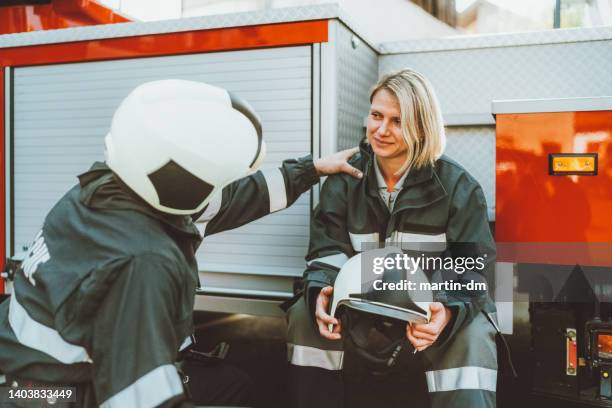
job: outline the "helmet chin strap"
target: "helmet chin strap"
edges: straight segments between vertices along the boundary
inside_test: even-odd
[[[399,354],[405,347],[406,340],[398,340],[393,343],[392,342],[393,350],[390,357],[378,357],[359,347],[354,348],[356,353],[362,358],[369,362],[378,365],[382,365],[391,368],[396,364]]]
[[[363,333],[367,331],[361,330],[352,330],[350,312],[341,314],[342,327],[347,328],[347,334],[344,338],[360,357],[366,361],[375,365],[391,368],[396,364],[400,352],[405,349],[409,350],[414,346],[404,337],[400,338],[396,340],[376,353],[372,353],[367,350],[367,338]],[[369,322],[357,322],[356,325],[362,324],[370,326]]]
[[[260,141],[258,146],[258,150],[254,159],[249,168],[251,172],[255,172],[261,165],[263,161],[265,158],[267,151],[267,147],[265,141],[261,140]]]

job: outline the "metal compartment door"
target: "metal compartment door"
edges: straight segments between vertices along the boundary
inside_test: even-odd
[[[108,61],[15,68],[14,73],[13,147],[12,252],[18,252],[31,241],[41,226],[45,215],[62,195],[77,182],[76,175],[86,170],[95,160],[103,160],[104,140],[115,108],[125,95],[138,84],[155,79],[175,78],[203,81],[223,87],[242,96],[252,104],[262,118],[268,153],[262,170],[277,167],[283,159],[297,157],[311,152],[312,116],[311,108],[312,78],[311,46],[278,48]],[[290,292],[289,280],[277,277],[301,276],[308,239],[310,193],[306,193],[290,208],[238,229],[207,238],[197,257],[207,286],[221,292],[230,288],[244,294],[273,294],[276,290]]]

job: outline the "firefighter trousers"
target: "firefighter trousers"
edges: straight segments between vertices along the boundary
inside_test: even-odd
[[[87,348],[92,362],[70,365],[60,364],[31,364],[40,368],[35,372],[38,378],[26,372],[6,374],[7,383],[72,384],[76,389],[77,402],[64,405],[82,408],[120,408],[177,407],[187,398],[184,389],[186,379],[181,377],[175,365],[181,343],[192,331],[192,315],[195,280],[181,282],[172,278],[171,271],[157,271],[144,267],[136,258],[129,266],[121,270],[110,285],[101,278],[85,284],[68,299],[75,313],[80,312],[89,318],[75,319],[74,327],[80,328],[84,338],[91,339]],[[187,377],[193,403],[199,405],[252,406],[250,380],[243,372],[223,362],[213,365],[201,365],[188,361],[183,368]],[[42,359],[46,355],[21,345],[16,338],[14,342],[15,358],[34,359],[30,354],[34,353]],[[70,370],[79,372],[82,378],[68,377]],[[58,336],[63,347],[74,347]],[[57,377],[59,372],[64,373],[66,380]],[[5,358],[10,350],[2,350]],[[84,367],[78,371],[73,366]],[[184,406],[194,405],[185,401]]]
[[[182,364],[183,383],[190,400],[176,406],[182,408],[195,407],[199,408],[232,407],[253,407],[253,385],[246,373],[224,362],[221,361],[213,365],[206,365],[190,362]],[[66,402],[40,399],[33,402],[0,402],[0,408],[80,408],[96,405],[94,391],[92,383],[68,384],[54,384],[13,378],[9,376],[5,385],[0,383],[0,387],[18,387],[23,390],[28,388],[49,389],[71,387],[75,393],[74,402]]]
[[[479,313],[472,321],[441,345],[430,347],[423,352],[426,380],[432,408],[496,407],[497,366],[496,329],[484,313]],[[330,341],[320,336],[303,299],[302,297],[287,311],[288,329],[288,358],[291,374],[290,378],[291,402],[294,407],[340,408],[344,406],[344,388],[342,378],[343,354],[342,341]]]

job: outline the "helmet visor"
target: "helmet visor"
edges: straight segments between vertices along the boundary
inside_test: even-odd
[[[196,211],[201,204],[209,197],[214,188],[212,185],[194,175],[172,160],[157,170],[147,175],[158,194],[160,204],[165,207],[176,210],[189,211]]]
[[[387,304],[352,298],[348,298],[350,299],[339,301],[338,309],[342,306],[375,315],[399,320],[407,322],[422,323],[427,323],[427,311],[417,310],[421,308],[405,309]]]

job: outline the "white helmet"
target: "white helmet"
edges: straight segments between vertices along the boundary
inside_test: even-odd
[[[419,289],[422,283],[429,283],[428,279],[424,272],[419,268],[415,271],[411,271],[395,268],[388,269],[379,275],[373,271],[373,259],[378,258],[392,258],[397,254],[403,253],[399,248],[391,247],[386,247],[360,253],[349,259],[342,267],[335,279],[331,311],[330,315],[338,317],[342,308],[349,308],[375,315],[383,316],[407,322],[423,323],[429,320],[430,314],[429,304],[434,300],[431,290]],[[410,290],[404,285],[405,281],[409,281],[414,283],[416,289]],[[384,284],[393,284],[396,286],[384,286]]]
[[[142,84],[133,90],[123,101],[114,114],[110,131],[105,139],[107,164],[125,184],[155,209],[172,214],[193,214],[202,210],[216,193],[230,183],[256,170],[265,155],[261,124],[254,110],[245,102],[223,89],[200,82],[181,80],[161,80]]]
[[[419,269],[413,272],[394,267],[377,274],[373,267],[375,258],[383,259],[392,258],[397,254],[402,254],[401,249],[386,247],[361,253],[349,259],[339,271],[334,284],[331,315],[341,320],[345,350],[351,349],[368,364],[376,370],[391,368],[395,365],[402,350],[407,350],[412,348],[406,337],[406,323],[426,323],[430,317],[429,306],[434,296],[430,290],[419,290],[412,293],[410,289],[401,286],[406,281],[414,282],[417,288],[428,280],[424,272]],[[383,284],[392,284],[396,286],[386,288]],[[376,336],[371,335],[376,332]]]

